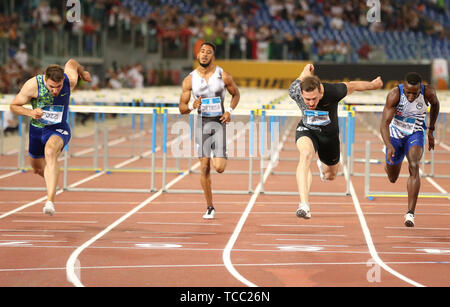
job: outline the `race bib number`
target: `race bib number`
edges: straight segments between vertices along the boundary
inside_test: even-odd
[[[414,132],[415,118],[413,118],[403,117],[399,115],[395,115],[393,119],[393,125],[404,134],[406,135],[410,135]]]
[[[61,106],[57,105],[55,106],[46,106],[42,108],[43,114],[43,116],[39,119],[37,121],[45,125],[52,125],[56,124],[61,123],[63,115],[64,107],[65,106]]]
[[[306,124],[320,126],[324,126],[330,123],[331,122],[330,120],[328,111],[311,110],[307,110],[304,112],[305,122]]]
[[[201,105],[201,115],[204,117],[214,117],[221,116],[222,114],[221,100],[220,97],[215,97],[211,98],[205,98],[201,99],[202,104]]]

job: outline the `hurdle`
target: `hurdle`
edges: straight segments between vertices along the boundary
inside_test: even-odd
[[[370,177],[373,176],[384,177],[388,176],[384,174],[372,174],[370,169],[371,143],[370,141],[366,141],[365,148],[365,170],[364,189],[365,197],[372,201],[376,197],[406,197],[409,195],[405,192],[397,192],[375,191],[370,191]],[[418,196],[420,198],[450,198],[450,193],[430,193],[420,192]],[[422,177],[430,177],[426,175],[422,175]],[[402,177],[407,177],[406,175]]]
[[[92,93],[87,93],[85,98],[74,93],[74,98],[77,102],[94,103],[94,105],[87,105],[71,104],[69,120],[73,126],[76,113],[80,112],[97,114],[94,123],[94,143],[91,147],[93,154],[93,167],[73,167],[68,163],[73,149],[70,144],[64,154],[65,189],[69,191],[79,191],[128,192],[149,193],[157,191],[156,182],[156,174],[161,175],[161,188],[168,193],[204,193],[200,190],[181,190],[167,189],[165,182],[169,173],[198,172],[192,165],[193,155],[176,157],[167,154],[167,146],[170,142],[166,131],[170,125],[168,121],[168,115],[180,115],[177,107],[163,107],[167,104],[175,104],[169,95],[173,95],[173,88],[167,88],[170,94],[163,93],[152,101],[145,101],[145,97],[149,97],[149,90],[144,93],[134,93],[130,91],[126,94],[114,92],[109,95],[106,91],[102,94]],[[268,99],[264,101],[264,93],[260,93],[258,100],[243,107],[238,107],[233,116],[245,116],[250,123],[247,130],[249,137],[254,140],[249,143],[248,157],[230,157],[230,159],[244,160],[248,161],[248,171],[241,167],[237,170],[227,170],[225,174],[242,174],[248,176],[248,189],[225,191],[212,191],[218,194],[253,194],[254,175],[261,175],[268,156],[271,152],[266,150],[265,144],[271,142],[276,130],[274,123],[278,121],[284,122],[296,117],[300,118],[300,112],[296,104],[284,93],[277,91],[268,95]],[[132,152],[137,158],[150,159],[147,166],[138,168],[112,167],[110,161],[113,156],[108,147],[108,139],[109,131],[104,119],[107,113],[125,114],[131,117],[131,130],[130,134],[143,132],[138,136],[140,145],[134,144],[141,149],[150,147],[143,144],[143,140],[151,139],[151,150],[144,152]],[[136,189],[76,188],[67,186],[67,175],[68,171],[93,171],[97,173],[102,172],[107,175],[116,172],[149,173],[148,188],[142,189]],[[354,110],[339,110],[339,119],[341,123],[342,143],[342,164],[346,163],[348,171],[353,169],[354,116],[358,108]],[[346,181],[346,190],[341,193],[317,193],[312,190],[311,195],[328,196],[349,196],[349,175],[344,174]],[[152,116],[152,135],[147,139],[143,126],[143,115]],[[19,151],[18,168],[24,171],[24,156],[25,134],[21,133],[21,145],[24,149]],[[295,192],[271,191],[262,185],[261,193],[269,195],[299,195]],[[189,115],[188,119],[190,128],[189,137],[192,143],[193,137],[194,115]],[[177,159],[177,166],[174,170],[168,167],[168,159]],[[178,166],[180,160],[188,159],[188,166],[182,169]],[[261,142],[259,148],[254,143],[256,133],[260,138]],[[157,147],[157,136],[162,136],[163,140],[161,145]],[[160,169],[156,167],[156,162],[161,159],[163,165]],[[25,125],[26,119],[20,124],[22,132],[26,129]],[[271,174],[280,174],[274,168]],[[254,162],[259,162],[259,168],[254,166]],[[258,130],[255,123],[258,121],[260,125]],[[139,117],[139,131],[136,129]],[[293,172],[286,172],[286,175],[293,175]],[[126,147],[130,144],[118,145],[117,147],[121,146]],[[0,106],[6,110],[9,106]],[[102,157],[102,165],[98,165]],[[163,118],[159,123],[158,117]],[[123,106],[130,103],[132,106]],[[130,125],[127,121],[127,130]],[[106,103],[114,105],[105,106]],[[103,149],[103,155],[99,152]],[[445,117],[440,120],[444,121]]]
[[[347,170],[349,170],[352,159],[351,155],[352,153],[352,147],[354,135],[354,111],[338,110],[338,118],[345,120],[341,130],[343,137],[345,146],[344,147],[344,153],[341,153],[341,160],[344,166],[345,162],[347,165]],[[340,172],[339,175],[343,175],[345,180],[345,191],[341,192],[320,192],[310,191],[309,195],[314,196],[350,196],[350,172]],[[269,195],[290,196],[297,196],[299,192],[283,191],[269,191],[263,187],[265,182],[261,181],[261,194]],[[275,174],[290,175],[295,175],[295,172],[278,172]],[[264,152],[264,148],[261,148],[262,153]],[[261,166],[263,163],[261,161]]]

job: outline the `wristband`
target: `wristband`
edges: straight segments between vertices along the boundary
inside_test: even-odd
[[[433,128],[429,127],[428,129],[431,131],[434,131],[435,130],[434,126]]]
[[[226,109],[226,113],[227,112],[231,115],[233,111],[233,108],[229,107]]]
[[[188,107],[190,111],[194,110],[193,104],[195,103],[192,101],[188,103]]]

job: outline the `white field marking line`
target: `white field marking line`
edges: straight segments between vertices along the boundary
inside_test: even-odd
[[[216,267],[222,267],[224,266],[223,262],[218,264],[194,264],[190,265],[186,264],[182,265],[140,265],[118,266],[83,266],[79,269],[132,269],[143,268],[141,269],[150,268],[174,268],[178,269],[183,268],[193,268]],[[275,266],[292,266],[335,265],[362,265],[366,266],[368,262],[303,262],[295,263],[289,262],[291,263],[261,263],[257,264],[253,263],[249,264],[235,264],[235,266],[249,267],[256,266],[254,267]],[[33,271],[44,271],[65,270],[65,267],[59,267],[57,268],[18,268],[0,269],[0,272],[10,272]],[[450,262],[430,261],[425,261],[419,262],[387,262],[387,264],[400,265],[423,264],[449,264]]]
[[[221,248],[193,248],[183,247],[175,249],[169,247],[157,246],[151,248],[157,250],[173,251],[177,252],[179,251],[188,252],[192,251],[211,252],[221,252],[224,250]],[[303,253],[306,251],[291,250],[269,249],[234,249],[235,252],[247,253],[265,253],[269,252],[274,253]],[[340,254],[355,254],[367,255],[371,254],[366,250],[362,251],[354,250],[313,250],[305,252],[310,253]],[[13,247],[35,248],[54,249],[70,249],[72,250],[77,248],[77,246],[67,245],[59,245],[55,246],[49,245],[23,245]],[[143,247],[129,246],[92,246],[91,249],[112,250],[141,250]],[[425,253],[421,253],[417,252],[413,253],[409,252],[382,252],[379,254],[407,255],[428,255]],[[444,256],[450,256],[450,254],[441,254]],[[11,245],[1,246],[4,247],[12,247]],[[67,266],[66,271],[67,273]]]
[[[17,212],[21,211],[27,208],[35,205],[42,202],[47,199],[47,195],[42,197],[36,200],[26,204],[13,210],[0,215],[0,219],[2,219]],[[69,188],[77,187],[78,186],[105,174],[105,172],[103,171],[96,174],[89,176],[84,179],[80,180],[69,186]],[[57,193],[54,195],[58,195],[64,192],[64,191],[65,190],[61,189],[55,192]],[[142,158],[143,157],[151,153],[151,150],[142,154]],[[130,161],[127,163],[132,163],[133,158],[129,159],[124,162]],[[168,144],[170,144],[176,140],[178,138],[174,138],[176,139],[170,141]],[[111,143],[116,141],[112,141],[108,143],[108,146],[112,145],[113,144]],[[156,148],[156,151],[159,151],[161,149],[160,146]],[[117,165],[113,167],[117,169]],[[125,165],[123,161],[122,165]]]
[[[389,238],[405,238],[422,239],[450,239],[450,237],[434,236],[386,236]]]
[[[111,243],[124,244],[171,244],[190,245],[209,245],[209,243],[205,242],[165,242],[161,241],[151,242],[147,242],[139,241],[141,242],[122,241],[114,241]]]
[[[54,237],[54,235],[19,235],[5,234],[0,235],[3,237]]]
[[[150,203],[154,199],[158,198],[163,192],[162,188],[160,190],[147,199],[139,205],[124,215],[108,226],[103,230],[89,240],[84,243],[75,250],[70,256],[66,264],[66,273],[68,281],[72,283],[75,287],[82,287],[84,286],[79,279],[75,272],[75,263],[78,257],[82,251],[109,232],[118,225],[127,219],[135,213]],[[166,188],[169,188],[183,178],[189,173],[185,172],[177,177],[175,179],[168,183]],[[191,169],[195,169],[200,166],[200,162],[197,162]]]
[[[185,234],[202,235],[215,235],[218,233],[210,232],[146,232],[144,233],[153,234]],[[125,233],[142,233],[144,232],[138,231],[125,231]]]
[[[276,238],[275,240],[280,241],[303,241],[320,242],[325,242],[328,240],[322,239],[306,239],[296,238],[284,239],[280,238]]]
[[[235,278],[244,284],[250,287],[257,287],[257,285],[251,282],[245,278],[236,270],[231,261],[231,251],[251,211],[262,188],[261,182],[259,182],[245,209],[238,222],[238,223],[233,232],[223,251],[222,258],[226,268]],[[279,145],[276,152],[274,159],[272,158],[264,174],[263,179],[263,183],[265,182],[270,174],[273,167],[273,161],[277,160],[280,152],[287,137],[291,127],[288,127],[285,131],[282,140]]]
[[[310,245],[298,245],[296,246],[311,247],[336,247],[347,248],[350,246],[346,245],[331,245],[317,244],[314,244]],[[292,246],[292,244],[272,244],[256,243],[251,244],[254,246],[276,246],[274,247],[283,246]]]
[[[35,243],[33,242],[40,243],[65,243],[69,241],[65,240],[35,240],[25,239],[20,241],[27,243]],[[0,240],[0,242],[17,242],[17,240]]]
[[[139,238],[144,239],[190,239],[193,237],[174,237],[158,236],[142,236]]]
[[[15,171],[8,173],[5,174],[0,176],[0,180],[8,177],[16,175],[21,173],[20,169],[19,171]]]
[[[450,147],[443,143],[441,143],[437,144],[441,146],[448,151],[450,151]]]
[[[449,247],[448,246],[444,247],[440,247],[432,246],[434,247],[426,246],[392,246],[393,249],[437,249],[445,251],[450,251]]]
[[[347,235],[335,234],[298,234],[292,233],[294,234],[276,233],[259,233],[255,234],[258,235],[263,236],[261,235],[268,236],[305,236],[310,237],[308,236],[317,237],[347,237]]]
[[[124,201],[77,201],[60,201],[57,203],[64,204],[117,204],[139,204],[140,202],[136,201],[132,201],[128,202]],[[189,204],[198,205],[198,201],[183,201],[182,203],[173,201],[166,201],[168,202],[160,201],[155,201],[154,204],[175,205],[186,206],[184,205]],[[277,202],[276,201],[269,203],[258,203],[254,206],[265,206],[277,204],[284,205],[294,205],[294,204],[298,205],[298,201],[286,202]],[[311,202],[311,204],[316,206],[321,205],[327,205],[325,206],[334,205],[340,205],[353,206],[349,203],[340,203],[329,202],[325,203],[321,202]],[[246,205],[246,203],[237,201],[229,201],[231,202],[217,200],[213,202],[219,204],[236,205]],[[22,203],[22,201],[6,201],[0,200],[0,204],[6,204]],[[377,205],[377,206],[382,204],[374,204],[373,202],[369,202],[366,204]],[[446,206],[450,206],[448,203]]]
[[[384,263],[382,259],[379,257],[372,239],[370,231],[367,224],[363,213],[355,190],[352,182],[350,178],[350,191],[353,201],[355,209],[358,214],[358,218],[363,231],[364,236],[371,256],[374,261],[381,267],[393,275],[402,280],[414,286],[419,287],[424,287],[423,285],[412,280],[408,278],[394,270]],[[343,164],[343,168],[345,175],[348,175],[347,167]]]
[[[132,201],[128,202],[124,201],[78,201],[58,201],[58,204],[75,204],[79,205],[84,204],[96,204],[100,205],[103,204],[108,205],[112,205],[119,204],[117,205],[128,204],[137,204],[140,202],[136,201]],[[0,201],[0,204],[13,204],[22,203],[25,201]]]
[[[376,207],[381,206],[400,206],[404,207],[406,205],[403,203],[389,203],[385,202],[381,203],[369,203],[365,202],[367,203],[361,203],[362,205],[367,206],[372,206]],[[449,204],[423,203],[421,201],[421,205],[425,207],[433,206],[438,207],[450,207],[450,204]]]
[[[414,227],[415,230],[443,230],[447,231],[450,230],[450,228],[434,228],[418,227]],[[385,229],[400,229],[405,230],[403,229],[408,229],[407,227],[393,226],[386,226]],[[408,230],[411,231],[411,229]]]
[[[220,226],[223,224],[213,224],[207,223],[209,224],[201,223],[179,223],[161,222],[137,222],[137,224],[141,224],[158,225],[191,225],[198,226],[196,225],[205,226]]]
[[[0,232],[46,232],[65,233],[81,233],[86,231],[84,230],[44,230],[32,230],[14,229],[0,229]]]
[[[63,223],[86,224],[94,224],[99,222],[97,221],[67,221],[49,220],[14,220],[11,222],[16,223]]]
[[[418,242],[412,241],[409,243],[416,244],[450,244],[450,242]]]
[[[303,225],[287,224],[283,225],[273,224],[270,224],[266,225],[260,225],[263,227],[296,227],[315,228],[342,228],[345,226],[337,225]]]
[[[78,257],[82,251],[109,232],[118,225],[127,219],[135,213],[146,206],[163,193],[163,189],[162,188],[150,197],[145,200],[140,204],[124,215],[108,226],[103,230],[89,240],[84,243],[75,250],[70,256],[66,263],[66,270],[67,280],[77,287],[82,287],[84,286],[79,279],[75,271],[75,263]],[[184,172],[183,174],[179,175],[174,179],[167,184],[166,189],[168,189],[189,174],[189,172]],[[230,142],[231,142],[238,138],[238,137],[247,130],[243,130],[238,134],[236,134]],[[195,170],[200,166],[200,162],[198,162],[192,166],[190,170]]]

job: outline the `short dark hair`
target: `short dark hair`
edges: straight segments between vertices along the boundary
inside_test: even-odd
[[[304,78],[300,85],[302,91],[309,92],[311,92],[315,90],[316,89],[318,89],[319,92],[321,92],[321,82],[318,76],[310,76]]]
[[[53,64],[53,65],[48,66],[45,70],[44,75],[45,75],[45,79],[49,79],[56,82],[60,82],[64,80],[64,70],[61,66]]]
[[[213,49],[215,55],[216,49],[216,45],[213,43],[209,41],[206,41],[204,42],[200,45],[200,48],[204,46],[204,45],[208,45],[209,46]]]
[[[411,73],[406,74],[405,79],[408,84],[412,85],[416,85],[421,83],[422,82],[422,78],[418,73],[414,72],[409,72]]]

